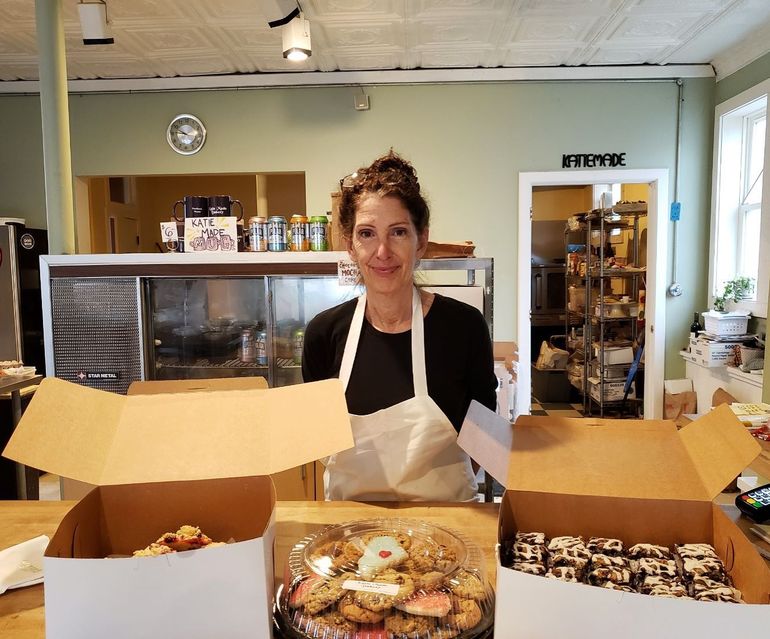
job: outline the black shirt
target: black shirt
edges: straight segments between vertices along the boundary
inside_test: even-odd
[[[473,398],[495,411],[497,379],[494,373],[492,347],[486,321],[480,312],[468,304],[437,294],[424,320],[426,367],[428,393],[458,431]],[[349,413],[367,415],[414,397],[411,349],[411,330],[395,334],[379,332],[365,318],[346,396]],[[351,300],[318,314],[308,325],[305,332],[302,370],[304,382],[338,377],[346,341],[357,300]]]

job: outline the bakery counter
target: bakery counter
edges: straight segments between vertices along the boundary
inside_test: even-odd
[[[382,518],[409,518],[455,529],[477,543],[483,549],[489,578],[494,584],[496,563],[494,553],[497,534],[498,504],[472,504],[440,505],[405,503],[389,503],[367,504],[351,502],[325,502],[293,501],[278,502],[276,510],[276,533],[275,546],[276,578],[282,575],[286,557],[296,541],[326,525],[361,519]],[[75,502],[0,501],[0,550],[40,535],[53,535],[60,521]],[[43,585],[38,585],[7,592],[0,596],[0,637],[13,637],[17,639],[39,639],[45,636],[43,600]]]

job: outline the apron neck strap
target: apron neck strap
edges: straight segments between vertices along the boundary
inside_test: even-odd
[[[427,381],[425,360],[424,331],[421,297],[417,288],[413,286],[412,305],[411,346],[412,362],[412,372],[415,397],[423,397],[428,396]],[[365,316],[366,294],[364,293],[358,300],[346,341],[339,376],[346,391],[349,382]]]

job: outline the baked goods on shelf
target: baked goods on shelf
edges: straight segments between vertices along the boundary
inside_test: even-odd
[[[285,582],[277,595],[277,620],[285,635],[296,638],[354,639],[363,635],[391,639],[467,639],[488,636],[491,631],[494,612],[494,594],[488,582],[480,549],[455,532],[422,522],[392,519],[358,521],[329,527],[298,542],[290,553]]]
[[[677,544],[671,549],[665,546],[647,543],[638,543],[625,550],[622,540],[591,536],[587,541],[582,536],[559,536],[548,540],[543,532],[517,532],[514,538],[503,543],[501,556],[502,564],[515,570],[565,581],[661,597],[695,599],[700,601],[741,602],[741,592],[734,588],[727,570],[713,547],[704,543]]]

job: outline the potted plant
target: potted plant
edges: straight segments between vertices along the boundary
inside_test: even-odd
[[[722,312],[726,312],[726,303],[729,301],[738,302],[751,296],[754,291],[754,278],[743,276],[738,276],[725,282],[721,295],[718,295],[713,298],[713,307],[715,311]]]

